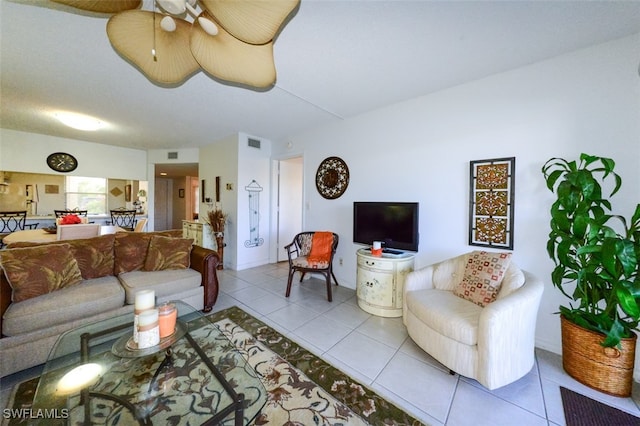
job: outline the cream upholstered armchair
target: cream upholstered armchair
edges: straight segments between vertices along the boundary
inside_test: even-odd
[[[544,287],[543,282],[531,274],[518,268],[510,259],[511,253],[490,253],[476,251],[437,263],[420,270],[409,273],[406,278],[403,301],[403,320],[409,335],[417,345],[453,372],[476,380],[488,389],[494,389],[511,383],[527,374],[534,364],[534,344],[537,313]]]

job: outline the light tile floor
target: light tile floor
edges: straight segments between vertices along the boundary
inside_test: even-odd
[[[327,302],[324,280],[313,277],[298,285],[296,278],[290,298],[284,298],[288,268],[285,262],[239,271],[225,270],[219,272],[221,289],[215,312],[235,305],[245,310],[382,395],[427,424],[456,426],[473,425],[565,425],[559,386],[565,387],[640,417],[640,387],[635,382],[633,398],[616,398],[593,390],[580,384],[564,373],[559,355],[536,349],[536,362],[531,372],[517,382],[490,392],[474,380],[448,373],[447,369],[416,346],[408,336],[401,318],[384,318],[371,315],[358,308],[355,290],[333,285],[333,302]],[[0,386],[2,407],[6,406],[12,387],[17,383],[39,374],[40,366],[1,379]]]

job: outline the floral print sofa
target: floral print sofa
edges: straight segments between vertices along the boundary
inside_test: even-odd
[[[132,312],[136,291],[154,289],[158,303],[170,300],[180,300],[206,312],[211,310],[217,299],[219,286],[216,270],[219,260],[217,252],[193,244],[192,240],[182,238],[181,230],[145,233],[123,232],[86,239],[58,241],[54,243],[15,243],[0,251],[0,326],[3,334],[0,340],[0,377],[44,363],[57,338],[64,332],[85,324]]]

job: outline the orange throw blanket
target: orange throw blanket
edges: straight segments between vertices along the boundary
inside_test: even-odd
[[[310,252],[307,258],[309,265],[314,266],[323,263],[328,264],[331,257],[333,238],[333,232],[315,232],[313,236]]]

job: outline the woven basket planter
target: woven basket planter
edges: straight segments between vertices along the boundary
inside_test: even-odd
[[[601,347],[600,343],[604,340],[604,335],[581,327],[567,320],[561,315],[562,347],[563,367],[568,374],[581,383],[604,393],[620,397],[627,397],[631,395],[635,357],[635,351],[637,336],[621,339],[621,349]]]

